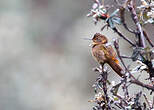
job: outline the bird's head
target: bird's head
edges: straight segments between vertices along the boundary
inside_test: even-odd
[[[95,44],[106,44],[108,41],[107,37],[106,37],[103,35],[99,33],[96,33],[92,39],[94,45]]]

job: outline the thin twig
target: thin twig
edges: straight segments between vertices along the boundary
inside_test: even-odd
[[[153,108],[151,107],[149,102],[145,94],[143,94],[144,97],[146,102],[147,102],[148,105],[151,110]]]
[[[135,34],[138,33],[134,30],[130,29],[127,25],[125,21],[125,9],[122,5],[120,8],[120,15],[121,21],[125,29],[131,33]]]
[[[121,55],[121,58],[132,59],[132,57],[128,56]]]
[[[135,46],[135,44],[123,35],[122,36],[122,32],[121,34],[117,29],[118,28],[113,28],[114,32],[115,32],[121,37],[125,40],[130,44],[133,46]]]
[[[125,99],[129,98],[128,86],[127,85],[128,82],[126,77],[125,76],[124,83],[124,93]]]
[[[154,44],[153,43],[148,36],[147,32],[144,30],[143,29],[143,33],[146,39],[149,43],[151,46],[152,47],[154,47]]]
[[[153,98],[152,108],[154,108],[154,95]]]
[[[127,105],[128,105],[128,101],[127,103],[126,100],[121,97],[121,96],[117,94],[113,94],[117,97],[119,98],[117,99],[119,99]]]
[[[125,71],[128,71],[129,72],[122,58],[121,57],[119,49],[119,45],[117,40],[114,41],[114,46],[116,50],[118,56],[125,69]],[[136,77],[132,78],[135,79],[135,78]],[[130,72],[130,74],[131,74],[131,73]]]

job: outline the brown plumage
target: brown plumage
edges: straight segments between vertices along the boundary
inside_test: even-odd
[[[105,63],[109,64],[114,71],[121,77],[123,77],[122,71],[123,71],[119,64],[118,65],[118,60],[116,58],[116,53],[112,47],[111,45],[105,46],[107,45],[104,45],[108,43],[108,39],[103,35],[98,33],[96,33],[93,38],[92,40],[93,42],[92,50],[92,54],[97,62],[103,66]]]

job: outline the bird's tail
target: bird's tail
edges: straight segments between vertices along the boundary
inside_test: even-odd
[[[115,61],[113,60],[109,60],[108,63],[111,67],[120,77],[124,77],[124,76],[123,72],[122,74],[123,70],[119,64]]]

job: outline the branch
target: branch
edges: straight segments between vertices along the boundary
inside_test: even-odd
[[[146,46],[145,42],[144,37],[143,31],[138,19],[136,12],[133,5],[133,2],[131,1],[129,6],[128,7],[128,8],[131,13],[132,18],[134,22],[136,25],[137,29],[139,32],[139,38],[140,36],[139,40],[141,40],[139,42],[141,47],[145,48]]]
[[[151,110],[153,108],[151,107],[149,102],[145,94],[143,94],[144,97],[146,102],[147,102],[148,105]]]
[[[125,9],[122,5],[120,8],[120,15],[121,21],[125,29],[131,33],[135,34],[138,33],[134,30],[130,29],[127,25],[125,21]]]
[[[114,44],[115,48],[118,56],[122,63],[125,69],[129,74],[130,76],[133,80],[130,81],[130,82],[145,88],[149,90],[150,90],[154,91],[154,86],[148,85],[141,82],[134,77],[127,68],[122,58],[121,57],[119,49],[119,45],[117,41],[115,39]],[[125,77],[126,77],[126,76],[125,75]]]
[[[99,68],[95,68],[94,70],[95,72],[99,72],[100,74],[96,81],[96,86],[100,88],[98,89],[101,89],[102,90],[104,94],[101,96],[101,100],[98,100],[98,103],[101,109],[102,108],[104,110],[111,110],[111,108],[109,102],[108,89],[107,85],[108,79],[107,81],[108,73],[107,68],[104,68],[103,64],[102,66],[101,64]]]
[[[102,87],[104,94],[105,98],[105,102],[106,110],[111,110],[110,106],[108,105],[109,103],[109,98],[107,92],[107,78],[108,74],[106,69],[105,71],[102,65],[102,75],[101,73],[102,79],[102,83],[103,87]]]
[[[136,79],[137,80],[131,80],[130,82],[134,84],[138,85],[147,89],[150,90],[154,91],[154,86],[148,85],[143,83]]]
[[[144,30],[143,29],[143,33],[145,37],[151,46],[152,47],[154,47],[154,44],[153,43],[148,36],[147,32]]]
[[[122,36],[122,32],[121,34],[117,29],[118,28],[113,28],[114,32],[115,32],[121,37],[125,40],[130,44],[133,46],[135,46],[135,44],[123,35]]]
[[[126,56],[122,55],[121,58],[130,59],[132,59],[132,57],[128,56]]]
[[[116,39],[114,42],[114,46],[116,50],[118,56],[125,69],[125,71],[127,71],[131,74],[128,70],[120,54],[118,41]],[[132,78],[135,79],[135,78],[136,77]]]

